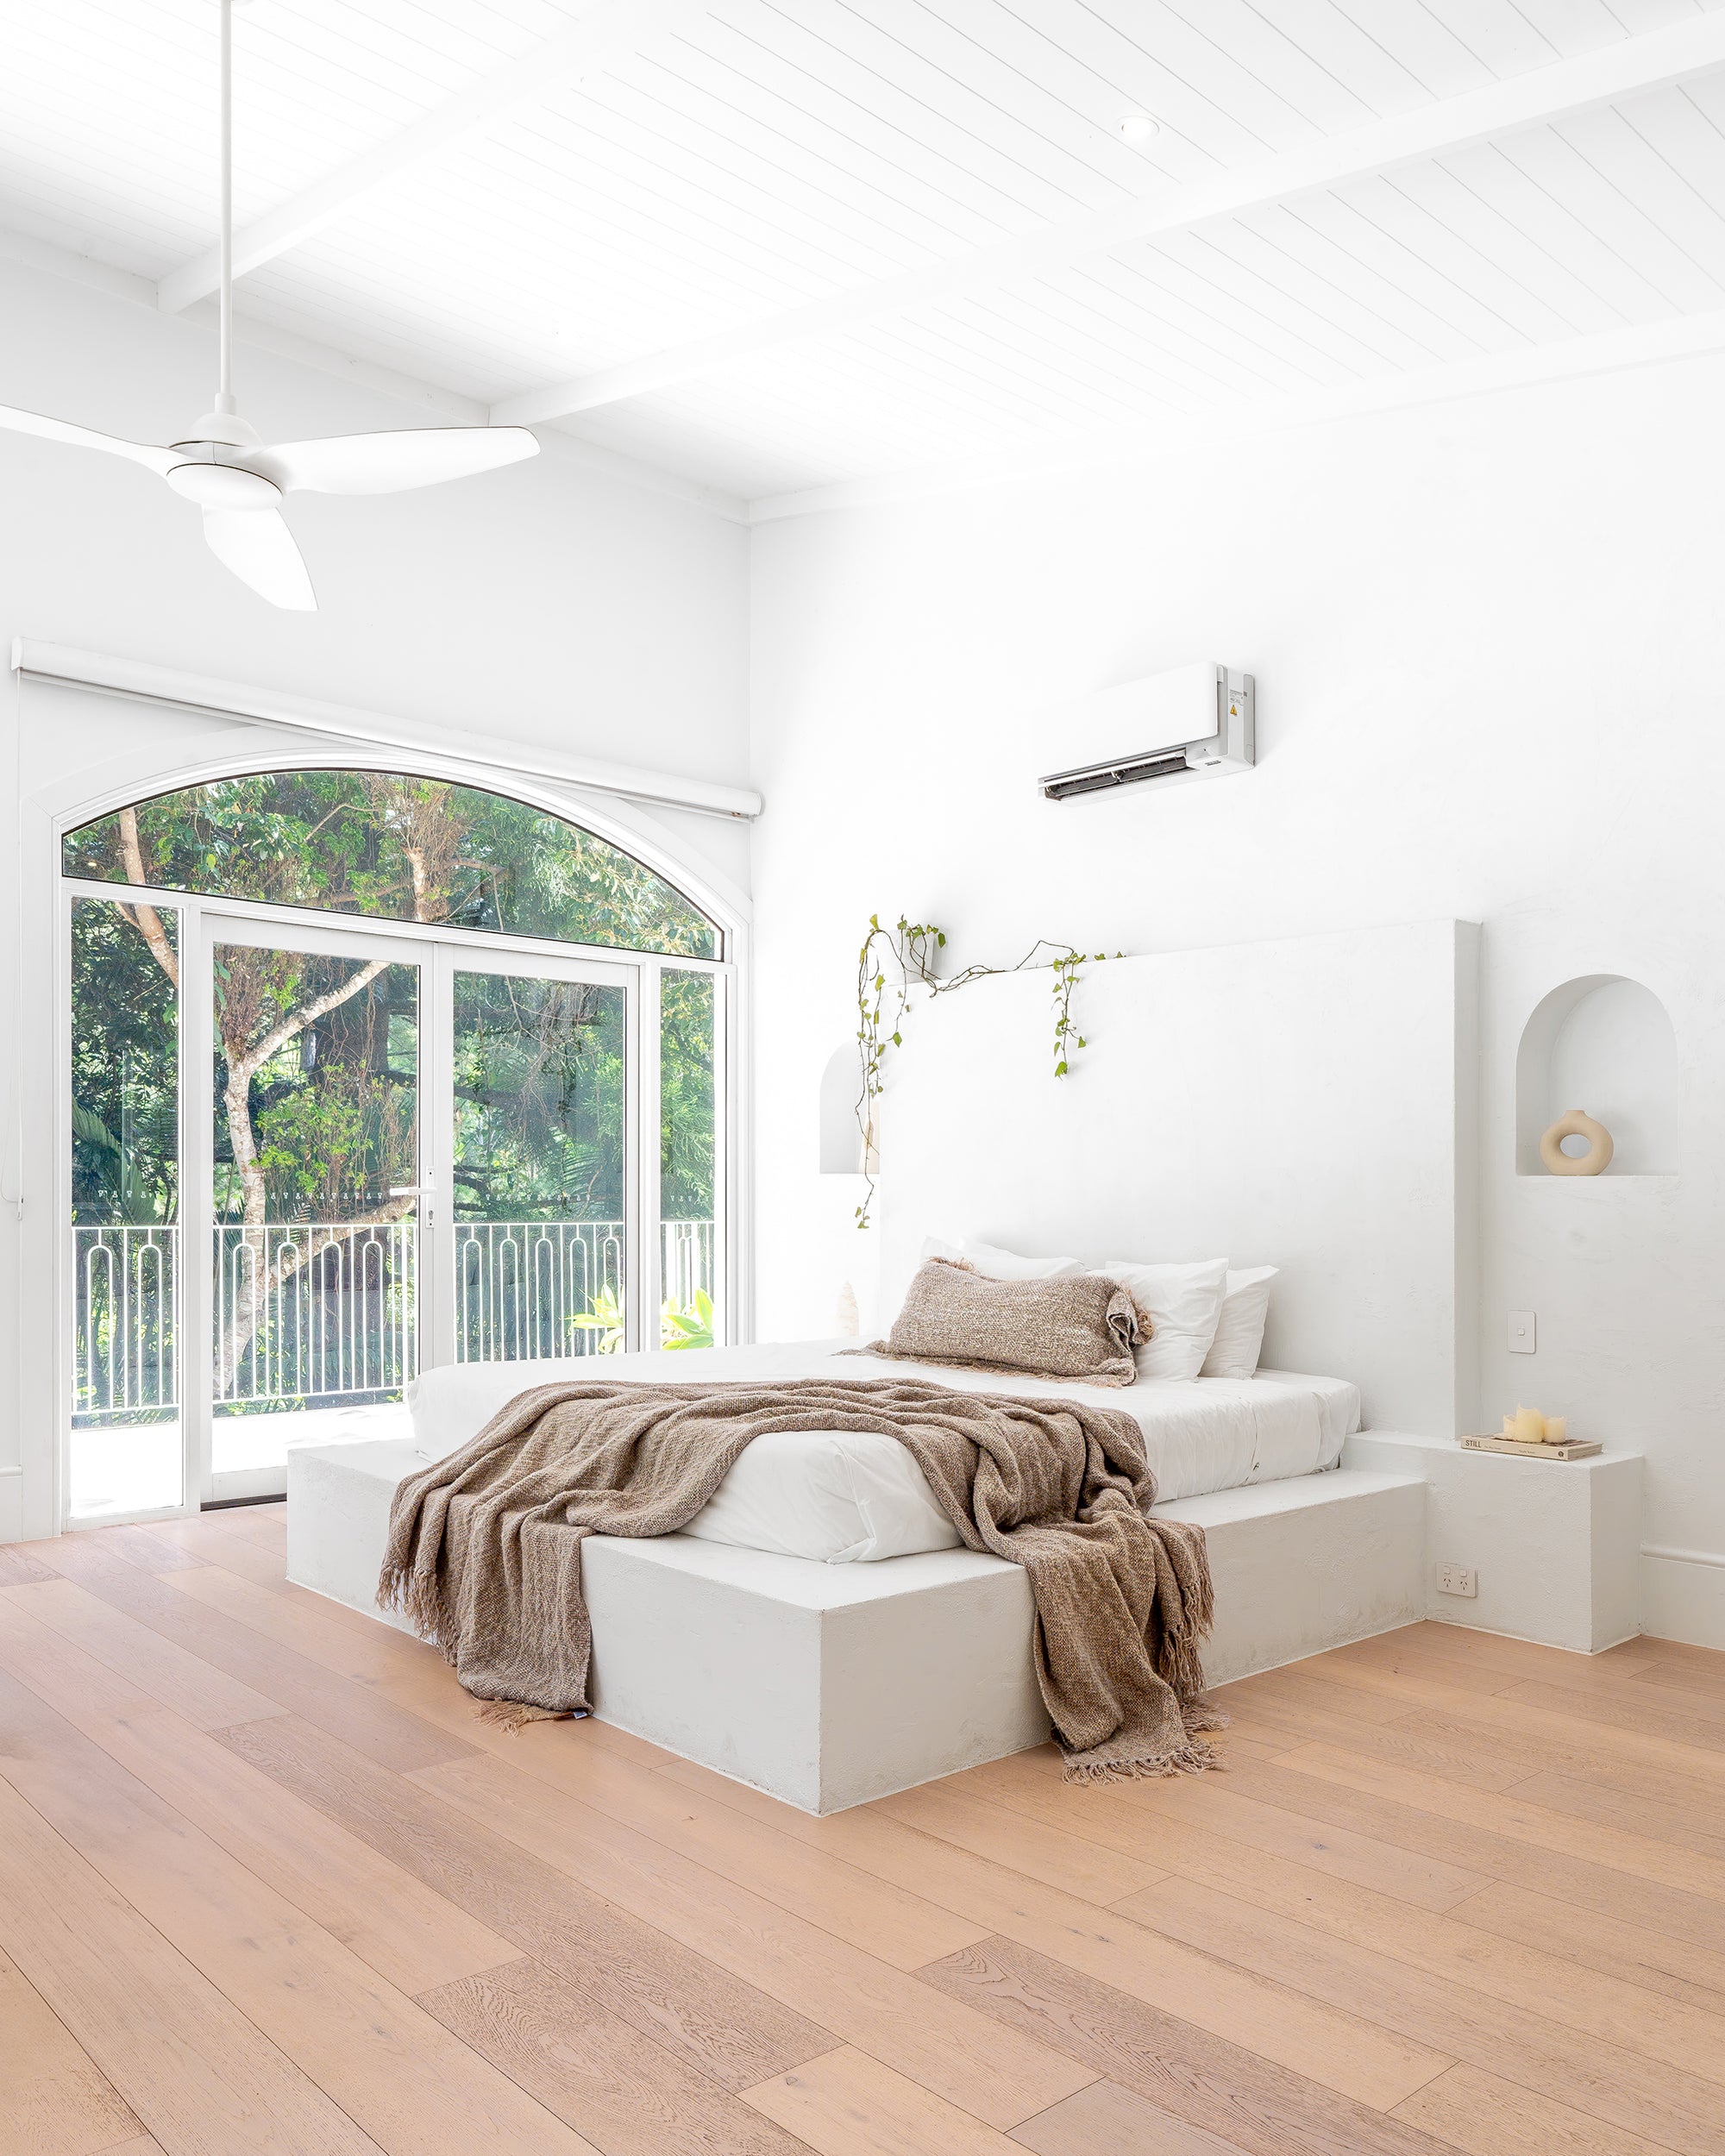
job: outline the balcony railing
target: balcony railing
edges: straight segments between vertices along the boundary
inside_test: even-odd
[[[397,1396],[418,1368],[420,1314],[417,1224],[304,1223],[215,1226],[211,1238],[216,1338],[211,1383],[217,1413],[358,1404]],[[455,1358],[461,1362],[586,1356],[608,1344],[606,1326],[578,1326],[577,1317],[620,1313],[624,1289],[624,1224],[614,1221],[474,1221],[455,1224]],[[74,1226],[74,1419],[82,1425],[172,1419],[180,1406],[181,1365],[177,1226]],[[714,1224],[709,1220],[665,1220],[660,1227],[663,1295],[682,1310],[714,1288]]]

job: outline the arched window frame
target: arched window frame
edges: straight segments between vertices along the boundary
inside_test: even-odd
[[[69,1059],[70,894],[122,896],[130,887],[63,875],[63,842],[68,834],[129,804],[260,772],[328,769],[408,773],[501,795],[586,830],[637,860],[690,900],[718,930],[719,956],[711,960],[461,927],[436,930],[403,921],[156,889],[163,901],[246,911],[325,930],[333,923],[408,937],[459,938],[462,947],[656,968],[669,967],[717,973],[727,984],[715,1053],[721,1069],[720,1162],[727,1308],[724,1338],[736,1343],[752,1338],[752,1246],[748,1159],[750,913],[748,898],[720,875],[695,863],[630,803],[579,785],[438,750],[320,735],[292,742],[272,731],[260,743],[256,722],[235,713],[233,740],[212,754],[161,763],[140,757],[97,789],[74,792],[70,786],[23,805],[27,848],[25,918],[51,924],[52,976],[35,981],[54,1012],[54,1059],[49,1086],[34,1089],[40,1114],[26,1103],[20,1128],[53,1120],[55,1201],[26,1216],[25,1264],[36,1280],[52,1284],[55,1369],[45,1384],[33,1372],[20,1389],[21,1413],[54,1401],[52,1513],[55,1529],[67,1518],[66,1440],[71,1423],[66,1369],[71,1299],[64,1223],[70,1211]],[[197,1492],[188,1485],[185,1510],[197,1510]],[[27,837],[34,820],[41,849]],[[33,993],[28,963],[22,993]]]

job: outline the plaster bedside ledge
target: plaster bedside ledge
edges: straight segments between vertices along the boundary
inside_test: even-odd
[[[1561,1462],[1463,1450],[1454,1439],[1373,1432],[1351,1436],[1344,1447],[1344,1466],[1421,1476],[1428,1485],[1425,1579],[1427,1616],[1581,1652],[1599,1652],[1640,1632],[1641,1454],[1612,1450],[1584,1460]],[[1438,1592],[1438,1567],[1448,1564],[1470,1568],[1478,1576],[1477,1599]]]

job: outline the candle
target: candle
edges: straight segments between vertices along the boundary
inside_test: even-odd
[[[1565,1443],[1566,1436],[1566,1419],[1562,1417],[1549,1417],[1545,1420],[1544,1432],[1544,1441],[1548,1444],[1556,1445]]]
[[[1537,1411],[1519,1405],[1515,1419],[1514,1436],[1520,1441],[1526,1443],[1540,1443],[1545,1440],[1546,1426],[1543,1416]]]

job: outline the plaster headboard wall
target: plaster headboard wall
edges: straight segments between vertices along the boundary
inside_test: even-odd
[[[973,1234],[1030,1252],[1279,1264],[1264,1359],[1270,1365],[1349,1377],[1360,1385],[1368,1427],[1453,1435],[1475,1414],[1477,928],[1446,920],[1109,961],[1086,969],[1074,1013],[1088,1044],[1063,1081],[1051,1077],[1049,975],[1043,972],[997,978],[915,1007],[887,1072],[880,1202],[884,1307],[894,1309],[925,1233]]]

